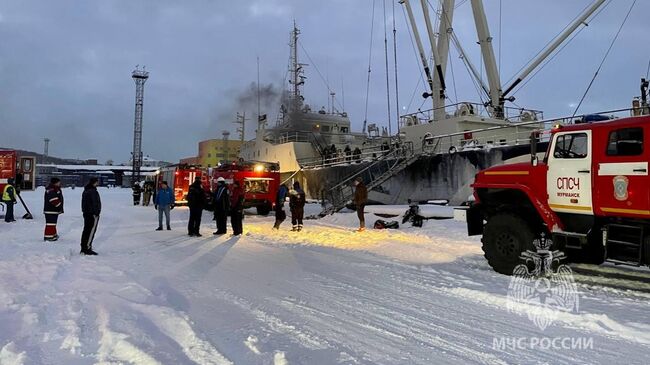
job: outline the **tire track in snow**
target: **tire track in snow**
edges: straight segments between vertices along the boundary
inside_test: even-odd
[[[151,365],[163,365],[150,355],[135,346],[127,341],[129,335],[111,331],[108,326],[109,322],[109,313],[107,309],[101,306],[97,306],[97,328],[101,336],[99,343],[100,346],[97,352],[96,356],[98,360],[98,364],[112,364],[114,360],[127,362],[132,364]]]
[[[231,365],[234,364],[218,351],[208,342],[202,339],[195,333],[186,317],[168,308],[151,305],[132,303],[131,306],[146,316],[167,336],[179,344],[186,356],[193,361],[199,364],[206,365]]]

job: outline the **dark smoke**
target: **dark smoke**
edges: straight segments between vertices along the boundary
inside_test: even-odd
[[[268,126],[273,126],[280,109],[283,98],[284,90],[272,83],[266,84],[260,84],[259,93],[257,83],[252,82],[242,90],[232,89],[223,96],[213,114],[214,118],[211,122],[209,127],[212,138],[221,138],[220,132],[215,136],[215,132],[223,130],[227,130],[231,131],[231,138],[234,139],[240,138],[236,132],[237,125],[233,123],[235,121],[237,113],[246,113],[246,140],[253,138],[257,124],[256,120],[258,111],[258,93],[259,98],[260,114],[267,115]]]

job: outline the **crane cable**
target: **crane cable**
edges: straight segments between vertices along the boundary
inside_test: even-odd
[[[397,49],[396,30],[395,7],[395,0],[392,0],[392,14],[393,36],[393,46],[394,66],[395,88],[395,102],[397,127],[397,131],[399,132],[400,126],[400,116],[399,97],[398,76]]]
[[[637,1],[638,0],[633,0],[633,1],[627,13],[610,44],[597,69],[593,76],[577,106],[573,113],[572,117],[576,117],[575,116],[586,97],[589,91],[596,79],[608,56],[620,34],[632,11]]]
[[[389,137],[392,133],[391,120],[391,114],[390,89],[389,70],[388,49],[387,30],[386,7],[386,0],[383,0],[383,14],[384,36],[385,65],[386,75],[386,82],[387,104],[388,127]]]
[[[374,28],[375,0],[373,0],[372,3],[371,21],[370,40],[369,52],[368,63],[367,82],[366,89],[365,112],[364,119],[364,124],[362,132],[365,133],[367,124],[368,113],[369,93],[370,89],[371,73],[372,49]]]

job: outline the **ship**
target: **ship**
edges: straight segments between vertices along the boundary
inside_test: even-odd
[[[339,155],[351,154],[355,150],[365,149],[381,144],[382,136],[372,138],[363,132],[352,132],[349,115],[343,110],[339,111],[335,106],[335,93],[330,92],[332,106],[328,109],[323,107],[315,111],[305,100],[302,90],[306,82],[305,69],[309,64],[300,62],[298,48],[300,31],[294,22],[289,41],[290,51],[288,74],[288,86],[283,94],[277,117],[272,126],[268,126],[269,122],[266,114],[259,115],[255,138],[242,144],[239,155],[243,160],[279,163],[282,176],[286,179],[290,176],[295,177],[295,173],[302,170],[302,166],[307,160],[326,165],[337,160]],[[375,128],[372,124],[369,129]],[[389,138],[385,135],[384,140]]]
[[[510,94],[518,87],[560,48],[582,26],[587,26],[606,0],[596,0],[580,14],[532,60],[524,67],[511,84],[502,85],[482,0],[471,0],[471,4],[484,71],[480,71],[470,60],[453,31],[454,0],[442,0],[438,14],[439,30],[434,31],[426,2],[421,3],[430,48],[428,53],[423,45],[411,0],[400,1],[405,8],[428,87],[423,96],[431,99],[431,109],[400,116],[397,135],[372,137],[369,133],[354,133],[345,141],[360,147],[360,154],[333,156],[320,148],[321,143],[311,135],[322,136],[317,127],[318,121],[311,122],[312,133],[303,141],[305,153],[300,153],[295,146],[287,152],[288,164],[284,170],[286,178],[301,181],[309,197],[320,199],[324,206],[323,215],[337,211],[348,205],[354,193],[353,181],[362,178],[368,187],[370,202],[385,204],[404,204],[409,201],[445,201],[451,204],[462,204],[471,198],[471,184],[476,173],[491,166],[530,159],[531,141],[541,150],[546,146],[545,133],[551,125],[558,123],[569,124],[588,120],[589,116],[573,116],[545,119],[542,111],[531,108],[506,106],[515,100]],[[470,101],[447,104],[445,80],[450,44],[455,46],[482,94],[480,103]],[[608,118],[621,113],[638,113],[645,108],[624,108],[610,112]],[[648,90],[642,88],[642,99]],[[293,85],[301,82],[299,75]]]

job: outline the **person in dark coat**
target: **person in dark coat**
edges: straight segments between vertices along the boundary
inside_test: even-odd
[[[345,160],[348,162],[352,161],[351,160],[352,151],[349,145],[346,145],[345,150],[344,148],[344,153],[346,157]]]
[[[140,185],[139,182],[135,182],[132,187],[133,203],[135,205],[139,205],[140,203],[142,190]]]
[[[358,147],[356,147],[353,152],[353,158],[357,163],[358,161],[359,163],[362,152],[360,148]]]
[[[230,197],[231,220],[231,224],[233,231],[233,235],[236,236],[243,234],[243,215],[245,194],[239,182],[234,180],[233,187]]]
[[[306,201],[306,197],[304,191],[302,190],[298,181],[293,183],[293,189],[289,190],[290,198],[290,204],[289,204],[292,217],[292,231],[301,231],[303,227],[304,208]]]
[[[213,198],[214,214],[216,222],[217,227],[217,231],[212,234],[216,235],[222,235],[227,233],[227,217],[230,206],[230,195],[227,187],[225,183],[225,179],[222,177],[217,178],[217,186],[213,194]]]
[[[84,225],[81,240],[81,249],[80,254],[87,255],[98,255],[92,248],[92,245],[96,232],[101,211],[101,201],[99,193],[96,188],[99,184],[97,177],[93,177],[85,187],[82,196],[81,204],[84,221]]]
[[[5,218],[5,222],[10,223],[16,221],[14,217],[14,206],[18,200],[16,200],[17,192],[16,188],[14,185],[14,178],[9,178],[2,192],[2,202],[5,204],[6,208]]]
[[[286,218],[286,213],[284,210],[284,205],[288,191],[286,184],[281,184],[276,195],[275,210],[275,223],[273,228],[279,230],[280,225]]]
[[[206,201],[205,193],[201,181],[201,177],[196,177],[194,182],[190,186],[187,197],[188,206],[190,211],[190,215],[188,223],[188,235],[191,236],[201,237],[200,228],[202,214]]]
[[[355,204],[360,225],[358,231],[365,231],[365,222],[364,209],[367,202],[368,193],[366,186],[363,181],[362,177],[357,177],[355,181],[355,193],[353,203]]]
[[[50,183],[46,189],[44,197],[44,212],[46,223],[44,234],[44,241],[57,241],[59,238],[57,231],[58,216],[64,213],[64,201],[61,189],[61,181],[57,178],[51,178]]]
[[[158,219],[159,225],[156,231],[162,231],[163,227],[162,223],[163,215],[164,213],[166,220],[166,224],[167,230],[171,230],[170,223],[170,212],[173,208],[175,204],[175,198],[174,193],[168,185],[167,181],[162,181],[161,187],[154,196],[154,204],[155,208],[158,212]]]

